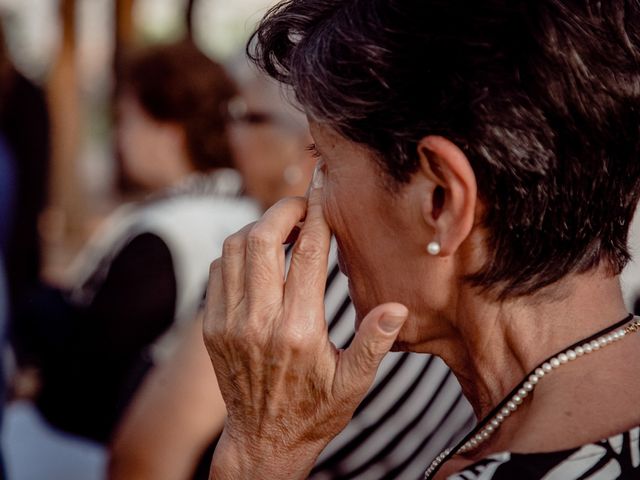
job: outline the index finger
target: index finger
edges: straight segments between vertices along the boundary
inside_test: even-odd
[[[316,168],[308,194],[307,215],[292,252],[291,264],[287,278],[285,288],[286,296],[289,302],[295,308],[299,302],[316,306],[322,304],[324,300],[324,291],[327,273],[328,255],[330,246],[331,232],[323,214],[322,196],[324,177],[322,160],[320,160]]]
[[[284,277],[284,253],[283,244],[298,222],[306,215],[306,203],[304,198],[294,197],[281,200],[271,207],[253,227],[247,236],[245,276],[246,294],[250,302],[259,302],[281,300],[283,291]]]

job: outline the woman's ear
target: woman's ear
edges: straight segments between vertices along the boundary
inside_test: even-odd
[[[436,136],[426,136],[418,143],[418,153],[421,173],[427,181],[427,195],[423,196],[422,213],[424,220],[434,231],[434,238],[428,240],[430,253],[445,256],[453,254],[468,236],[474,224],[477,196],[477,185],[474,172],[465,154],[453,143],[444,137]],[[437,242],[438,248],[432,242]]]

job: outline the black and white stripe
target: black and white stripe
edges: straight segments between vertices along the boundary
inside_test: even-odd
[[[381,364],[374,384],[344,431],[330,443],[320,456],[310,478],[318,480],[331,478],[352,479],[421,479],[426,467],[436,455],[462,437],[474,424],[473,411],[462,395],[459,385],[450,371],[440,359],[427,355],[398,352],[388,354]],[[334,245],[331,251],[325,299],[325,310],[331,339],[337,347],[345,348],[353,338],[355,313],[348,295],[348,283],[346,277],[339,272]]]
[[[640,426],[596,443],[592,443],[577,448],[555,452],[526,454],[504,452],[491,455],[449,478],[449,480],[510,480],[516,478],[524,478],[534,480],[628,480],[640,478]]]

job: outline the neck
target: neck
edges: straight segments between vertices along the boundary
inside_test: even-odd
[[[449,333],[429,350],[443,358],[457,376],[465,395],[472,405],[478,418],[483,418],[496,405],[541,361],[572,344],[591,335],[623,318],[627,313],[622,298],[618,277],[612,277],[601,270],[591,273],[571,276],[532,297],[500,302],[496,302],[469,289],[461,292],[453,312],[448,315]]]

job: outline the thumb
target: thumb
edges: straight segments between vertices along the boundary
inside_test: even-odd
[[[376,307],[363,319],[357,332],[349,348],[344,351],[339,365],[338,372],[340,384],[349,389],[351,395],[358,393],[361,397],[367,392],[374,380],[378,367],[385,355],[389,352],[408,316],[408,311],[405,306],[397,303],[386,303]]]

